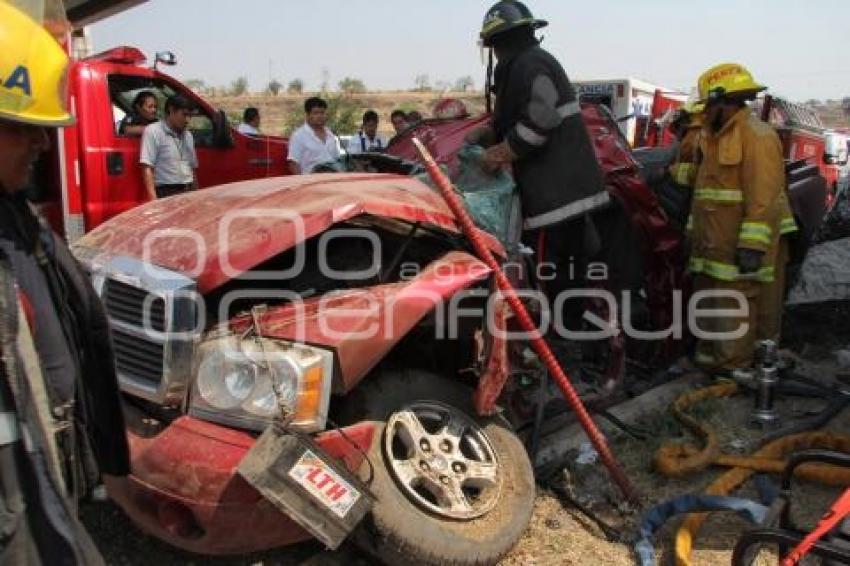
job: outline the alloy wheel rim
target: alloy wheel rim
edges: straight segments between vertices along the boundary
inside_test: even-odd
[[[491,441],[481,427],[462,412],[448,405],[434,401],[417,401],[403,407],[388,419],[384,437],[384,451],[391,473],[403,492],[415,505],[439,516],[457,520],[470,520],[481,516],[493,509],[499,499],[503,481],[503,473]]]

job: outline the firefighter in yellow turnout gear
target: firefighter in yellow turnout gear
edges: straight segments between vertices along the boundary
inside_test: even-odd
[[[675,161],[670,168],[670,173],[674,182],[679,186],[686,189],[692,189],[696,180],[696,175],[699,162],[699,144],[704,123],[703,117],[704,105],[700,103],[689,103],[682,108],[681,112],[685,116],[686,124],[683,132],[680,136],[681,140]]]
[[[714,317],[707,316],[696,319],[699,339],[695,362],[708,371],[727,372],[751,367],[756,339],[779,337],[787,246],[782,236],[797,230],[788,203],[781,143],[774,129],[754,116],[747,103],[765,88],[754,81],[752,75],[740,64],[722,64],[706,71],[700,78],[700,92],[706,95],[705,123],[700,140],[701,161],[696,175],[690,220],[691,253],[689,268],[694,277],[694,290],[713,292],[714,296],[701,300],[700,308],[738,310],[738,315]]]

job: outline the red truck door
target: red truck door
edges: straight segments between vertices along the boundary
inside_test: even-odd
[[[130,111],[133,98],[142,90],[150,90],[157,96],[158,108],[162,108],[162,97],[166,94],[161,87],[147,78],[115,72],[104,74],[104,82],[108,87],[97,100],[100,119],[99,129],[104,143],[97,149],[86,145],[86,152],[95,154],[98,164],[91,163],[92,167],[99,166],[102,172],[100,184],[88,183],[86,189],[87,229],[91,229],[108,219],[147,200],[146,192],[143,185],[139,160],[141,136],[121,133],[119,127],[121,120]]]
[[[289,174],[286,162],[287,143],[284,138],[267,136],[250,137],[237,133],[231,128],[223,114],[216,112],[193,92],[177,81],[157,71],[140,66],[145,57],[134,48],[118,48],[76,63],[73,75],[79,149],[79,176],[81,181],[79,190],[87,232],[113,216],[147,201],[139,163],[141,136],[121,133],[119,127],[121,119],[132,111],[132,102],[140,91],[150,91],[156,96],[161,117],[165,101],[170,95],[182,94],[195,105],[189,127],[194,138],[199,160],[198,179],[201,187],[254,178]]]
[[[283,138],[271,136],[246,136],[230,127],[223,112],[213,113],[204,108],[198,108],[190,121],[189,128],[193,135],[199,163],[197,174],[200,188],[249,179],[285,175],[289,173],[286,161],[287,143]]]

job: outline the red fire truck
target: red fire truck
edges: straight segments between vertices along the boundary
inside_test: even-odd
[[[841,167],[826,151],[826,137],[827,131],[816,111],[808,107],[779,98],[767,94],[761,104],[761,118],[775,127],[782,141],[785,158],[791,161],[805,161],[818,166],[822,176],[826,179],[828,190],[827,199],[831,202],[837,188]]]
[[[147,200],[139,166],[140,138],[119,134],[118,123],[131,109],[132,100],[139,91],[150,90],[157,96],[160,110],[166,97],[180,93],[192,102],[194,109],[189,128],[194,137],[199,161],[198,180],[201,187],[254,178],[286,175],[288,171],[285,160],[286,140],[278,136],[244,136],[230,126],[224,113],[216,110],[190,89],[175,79],[146,64],[146,56],[134,47],[118,47],[71,63],[69,74],[69,107],[76,119],[75,125],[61,129],[54,136],[51,152],[45,155],[46,166],[37,168],[45,178],[37,179],[34,185],[44,188],[31,195],[55,228],[73,241],[106,220]],[[159,53],[156,63],[174,64],[173,54]]]

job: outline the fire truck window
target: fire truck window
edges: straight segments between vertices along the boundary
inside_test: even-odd
[[[122,75],[112,75],[109,79],[110,96],[113,107],[113,117],[115,136],[120,137],[139,137],[135,136],[123,135],[120,131],[121,122],[125,117],[133,114],[133,102],[138,94],[143,91],[151,91],[157,99],[158,117],[162,118],[166,99],[179,91],[170,84],[160,79],[152,79],[145,77]],[[212,117],[208,115],[200,108],[194,108],[190,119],[189,128],[193,135],[196,147],[211,147],[213,138],[213,124]]]
[[[113,119],[115,135],[119,137],[139,137],[121,134],[120,129],[121,121],[127,116],[131,116],[134,112],[132,105],[137,95],[143,91],[151,91],[157,99],[157,116],[161,119],[165,101],[168,97],[178,93],[173,87],[161,80],[153,80],[145,77],[118,75],[111,75],[109,79],[109,86],[110,96],[113,108]]]
[[[196,147],[212,147],[213,143],[213,123],[211,117],[197,110],[191,116],[188,127],[193,136],[194,143]]]

